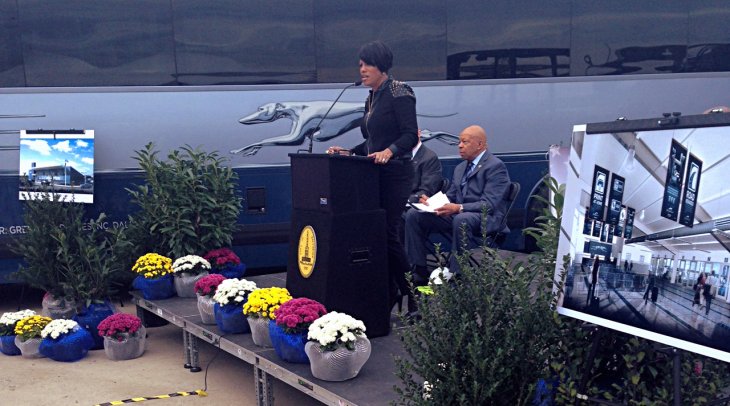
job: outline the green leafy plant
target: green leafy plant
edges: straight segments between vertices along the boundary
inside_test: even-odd
[[[26,265],[21,267],[17,275],[18,279],[34,287],[48,291],[55,297],[71,297],[78,303],[101,302],[116,293],[114,285],[116,279],[122,270],[116,260],[114,235],[102,227],[105,217],[103,213],[95,220],[85,221],[85,206],[69,201],[56,193],[49,191],[42,191],[25,201],[24,219],[27,227],[27,232],[14,242],[11,248],[16,254],[23,256]]]
[[[524,405],[532,401],[535,387],[539,379],[550,375],[546,360],[550,358],[551,344],[560,340],[551,306],[556,296],[552,288],[555,258],[547,253],[533,257],[527,262],[519,262],[509,259],[501,259],[497,252],[485,245],[481,247],[484,259],[475,267],[470,266],[467,255],[458,256],[461,274],[454,282],[432,286],[433,294],[419,298],[419,308],[422,318],[403,331],[403,342],[409,356],[396,361],[397,373],[403,384],[397,388],[400,404],[467,405],[481,404],[500,405]],[[560,219],[546,217],[539,221],[535,236],[543,246],[557,246],[557,233],[550,226]],[[562,201],[558,199],[555,203],[562,210]],[[548,229],[550,236],[544,235]]]
[[[147,252],[157,252],[176,258],[190,254],[201,253],[224,246],[230,246],[241,206],[237,190],[237,174],[224,165],[225,160],[215,152],[209,153],[186,146],[168,153],[167,160],[160,160],[152,142],[136,153],[135,158],[144,172],[145,183],[128,188],[132,203],[138,205],[140,210],[130,216],[129,228],[121,232],[125,244],[125,258],[130,267],[136,258]]]
[[[55,297],[72,297],[73,293],[64,276],[62,259],[58,257],[58,245],[51,231],[60,229],[62,224],[71,214],[76,212],[77,208],[70,202],[58,194],[47,191],[36,193],[32,199],[29,194],[23,204],[23,217],[26,227],[26,232],[20,235],[10,243],[9,247],[11,251],[17,255],[22,256],[24,263],[19,269],[15,276],[18,280],[27,284],[32,287],[47,291]]]

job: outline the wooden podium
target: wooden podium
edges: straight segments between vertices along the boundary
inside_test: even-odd
[[[388,304],[389,280],[387,262],[387,248],[385,212],[379,206],[379,169],[367,158],[319,154],[290,154],[292,179],[292,212],[287,280],[287,288],[294,297],[307,297],[323,303],[328,310],[346,313],[365,323],[367,337],[386,336],[390,330],[390,310]]]

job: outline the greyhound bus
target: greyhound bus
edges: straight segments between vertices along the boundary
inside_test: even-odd
[[[330,145],[354,146],[362,141],[359,126],[368,90],[356,85],[359,45],[378,38],[394,50],[393,78],[408,82],[416,93],[418,121],[424,143],[441,157],[446,178],[460,161],[457,150],[458,134],[467,125],[478,124],[487,129],[489,149],[502,158],[522,190],[509,216],[510,235],[503,247],[524,252],[535,248],[520,232],[533,221],[542,179],[547,174],[550,146],[569,145],[572,127],[576,123],[659,117],[666,113],[698,114],[715,106],[730,104],[730,4],[723,2],[637,2],[626,0],[606,4],[574,0],[509,2],[497,1],[420,0],[345,2],[334,0],[300,0],[199,2],[190,0],[77,1],[0,0],[0,169],[2,212],[0,216],[0,276],[17,269],[17,261],[4,246],[24,230],[17,178],[23,171],[19,156],[21,131],[94,131],[93,173],[84,175],[95,194],[89,215],[106,212],[110,227],[123,227],[131,209],[125,187],[143,180],[132,155],[150,141],[164,154],[185,144],[226,155],[238,175],[243,205],[234,247],[250,268],[276,268],[286,265],[291,204],[291,180],[288,155],[305,149],[321,154]],[[343,89],[342,96],[325,119],[324,115]],[[313,134],[311,129],[321,121],[321,130]]]

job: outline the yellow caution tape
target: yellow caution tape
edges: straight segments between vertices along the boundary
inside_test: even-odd
[[[110,406],[121,405],[129,403],[133,403],[142,402],[147,400],[164,399],[175,397],[186,396],[200,396],[202,397],[207,396],[207,392],[200,390],[196,390],[191,392],[177,392],[169,394],[147,397],[136,397],[128,399],[118,401],[114,401],[93,405],[96,406]]]

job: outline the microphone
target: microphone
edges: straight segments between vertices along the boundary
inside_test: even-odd
[[[362,81],[357,81],[350,84],[343,88],[339,94],[319,121],[315,127],[308,131],[309,143],[308,149],[308,153],[312,153],[313,146],[313,142],[314,134],[320,131],[320,126],[323,121],[328,115],[332,109],[346,90],[352,87],[359,86],[362,84]]]

